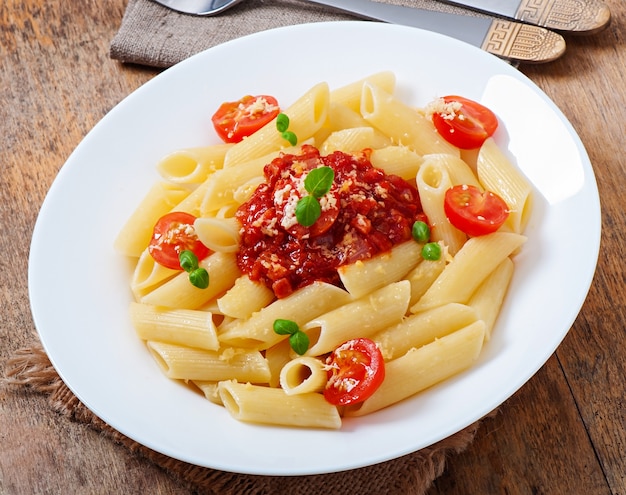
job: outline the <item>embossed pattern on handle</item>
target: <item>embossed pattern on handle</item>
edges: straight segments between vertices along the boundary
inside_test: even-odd
[[[491,25],[481,48],[495,55],[528,63],[536,63],[554,60],[564,53],[566,46],[562,36],[544,28],[503,20],[494,20]]]
[[[520,21],[538,25],[557,30],[584,33],[591,33],[602,29],[609,24],[611,15],[608,6],[598,0],[522,0],[516,13],[515,18]]]

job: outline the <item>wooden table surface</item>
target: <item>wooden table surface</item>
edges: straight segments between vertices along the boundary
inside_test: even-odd
[[[567,37],[568,53],[550,65],[522,66],[520,70],[538,84],[568,117],[588,150],[597,178],[602,205],[603,237],[596,276],[581,312],[563,343],[535,376],[502,406],[497,417],[485,421],[470,449],[451,458],[446,471],[433,488],[431,494],[626,494],[626,311],[624,255],[626,242],[626,214],[623,184],[626,173],[626,27],[626,4],[621,0],[608,0],[613,16],[611,25],[604,32],[589,37]],[[27,289],[27,262],[31,233],[43,198],[63,163],[85,135],[116,103],[157,74],[158,70],[124,65],[109,59],[108,46],[123,16],[126,0],[64,2],[60,0],[3,0],[0,9],[0,236],[1,267],[0,366],[17,350],[35,340]],[[0,388],[0,494],[121,493],[183,494],[188,492],[150,463],[134,456],[92,430],[52,412],[44,396],[12,393]],[[68,241],[69,248],[80,243],[80,234]],[[581,243],[586,227],[581,224]]]

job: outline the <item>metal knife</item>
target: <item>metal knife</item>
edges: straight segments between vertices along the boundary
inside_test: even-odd
[[[537,26],[501,19],[459,15],[443,12],[401,6],[367,0],[308,0],[314,3],[323,5],[367,19],[416,27],[444,34],[468,43],[507,60],[529,63],[541,63],[555,60],[565,52],[565,41],[561,35],[545,28]]]
[[[608,26],[612,15],[607,5],[601,1],[595,0],[449,0],[442,0],[448,3],[499,16],[560,31],[581,34],[589,34],[594,33]]]

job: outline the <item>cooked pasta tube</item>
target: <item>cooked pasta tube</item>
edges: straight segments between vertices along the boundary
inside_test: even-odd
[[[428,289],[445,268],[446,264],[446,257],[445,253],[436,260],[424,260],[418,263],[416,267],[407,274],[405,278],[411,283],[411,293],[410,306],[412,306],[425,294]]]
[[[202,214],[206,215],[234,201],[234,195],[238,188],[252,180],[263,176],[263,168],[275,158],[279,155],[279,151],[273,151],[270,153],[250,160],[233,167],[229,167],[218,171],[213,174],[207,179],[204,197],[202,198],[201,209]]]
[[[464,184],[471,185],[483,189],[473,171],[468,164],[457,155],[445,154],[432,154],[423,156],[424,163],[436,163],[446,169],[452,185],[460,185]]]
[[[436,130],[432,121],[414,109],[405,104],[390,93],[373,84],[366,82],[363,86],[363,93],[361,103],[361,114],[369,123],[391,138],[395,144],[407,146],[420,155],[436,153],[445,153],[460,156],[459,149],[447,142]]]
[[[276,334],[273,330],[274,320],[281,319],[291,320],[300,326],[322,314],[349,302],[351,298],[347,292],[333,285],[322,282],[315,282],[310,285],[297,290],[288,296],[277,300],[252,315],[249,319],[239,322],[218,335],[223,344],[262,349],[266,349],[283,340],[286,336]]]
[[[218,383],[213,381],[192,380],[192,382],[204,395],[206,399],[213,403],[218,405],[223,406],[221,399],[218,392]]]
[[[270,368],[271,376],[269,384],[272,387],[280,387],[280,374],[282,369],[287,363],[293,359],[293,353],[288,339],[279,342],[265,351],[265,356]]]
[[[172,183],[186,185],[184,184],[197,185],[205,181],[210,174],[222,168],[225,154],[232,144],[219,144],[210,146],[182,149],[167,155],[158,162],[156,166],[157,172],[167,181]]]
[[[212,251],[229,253],[238,251],[240,234],[239,233],[239,223],[236,218],[199,217],[194,221],[194,229],[200,241]]]
[[[405,146],[396,145],[372,150],[370,157],[370,161],[374,167],[384,170],[388,174],[396,175],[408,181],[414,180],[420,167],[423,162],[423,158],[419,155]]]
[[[221,253],[217,252],[210,255],[199,263],[200,267],[206,269],[209,275],[209,286],[205,289],[197,288],[190,283],[188,274],[182,271],[176,276],[143,297],[140,302],[160,306],[187,309],[196,309],[202,306],[212,299],[230,288],[241,274],[238,268],[234,253]]]
[[[288,395],[281,389],[238,383],[234,381],[221,381],[218,386],[218,390],[223,403],[230,414],[237,420],[256,423],[300,427],[340,429],[341,425],[341,419],[336,407],[328,403],[320,393],[311,393]]]
[[[302,329],[309,337],[311,345],[305,355],[317,356],[331,351],[338,346],[348,340],[359,337],[367,337],[383,329],[396,324],[401,321],[407,311],[410,298],[410,282],[403,280],[389,285],[375,291],[353,302],[344,305],[318,317],[308,322]]]
[[[513,261],[509,258],[505,258],[494,270],[477,289],[471,297],[468,303],[476,312],[479,318],[485,322],[486,329],[485,338],[488,341],[491,335],[509,285],[513,275],[514,267]]]
[[[117,251],[126,256],[139,257],[148,246],[152,236],[154,226],[160,217],[166,214],[189,195],[190,190],[160,181],[155,183],[125,223],[114,242],[114,247]]]
[[[136,301],[140,301],[145,295],[153,290],[158,286],[178,275],[181,271],[167,268],[157,263],[146,248],[138,260],[132,275],[130,286]]]
[[[369,259],[342,266],[338,270],[339,276],[345,288],[354,298],[358,298],[378,289],[400,280],[420,262],[422,245],[411,240],[394,246],[390,251],[379,254]]]
[[[329,103],[329,88],[327,83],[319,83],[309,90],[284,111],[290,120],[289,130],[295,133],[300,142],[311,137],[320,129],[327,119]],[[281,149],[287,146],[287,142],[276,129],[276,120],[274,119],[256,132],[242,141],[234,145],[226,154],[224,168],[230,167]]]
[[[410,310],[414,313],[433,307],[452,302],[467,303],[472,294],[491,272],[507,257],[525,242],[526,237],[514,233],[497,232],[487,235],[470,238],[418,302]]]
[[[432,342],[417,349],[413,348],[401,357],[388,362],[385,367],[385,379],[380,387],[367,399],[363,403],[348,407],[345,412],[345,416],[361,416],[384,408],[407,398],[463,371],[471,366],[479,356],[484,340],[484,322],[478,320],[470,325]]]
[[[210,350],[217,350],[219,346],[216,329],[213,320],[212,313],[206,311],[165,308],[146,304],[131,302],[129,310],[131,321],[139,337],[143,340],[152,340]]]
[[[394,73],[390,71],[384,71],[372,74],[362,79],[350,83],[341,87],[332,90],[330,94],[331,103],[341,104],[357,112],[360,112],[361,100],[363,93],[363,87],[365,83],[369,83],[374,84],[390,94],[394,92],[396,85],[396,77]]]
[[[477,170],[478,178],[485,188],[499,195],[509,205],[509,215],[505,223],[513,232],[520,233],[524,231],[531,211],[532,195],[532,187],[526,178],[510,161],[492,138],[488,138],[482,145],[477,160]]]
[[[319,392],[323,390],[327,381],[327,372],[321,359],[313,357],[300,356],[291,360],[284,365],[280,372],[280,385],[286,394],[290,395],[315,392]]]
[[[270,379],[270,371],[267,361],[260,352],[240,349],[230,348],[214,351],[199,349],[154,341],[147,341],[147,347],[167,377],[174,379],[210,381],[218,381],[232,379],[255,383],[268,383]]]
[[[381,149],[391,144],[390,139],[377,131],[371,127],[358,127],[354,128],[343,129],[332,133],[328,136],[319,148],[322,155],[328,155],[336,151],[341,151],[347,153],[357,153],[367,148],[372,149]]]
[[[389,327],[375,334],[371,337],[378,345],[386,361],[400,357],[412,348],[418,348],[464,327],[478,320],[476,311],[469,306],[456,303],[450,303],[407,317],[397,324]]]
[[[320,132],[315,136],[316,142],[320,142],[321,137],[326,137],[333,132],[345,129],[370,126],[368,124],[358,110],[355,110],[343,104],[332,101],[332,93],[331,95],[331,101],[329,105],[328,116],[328,120]]]
[[[236,280],[234,284],[224,295],[217,299],[217,304],[220,310],[223,314],[234,318],[245,319],[249,317],[255,312],[259,311],[270,303],[275,299],[274,292],[262,283],[251,280],[248,275],[243,275]]]
[[[453,184],[446,166],[438,159],[426,158],[417,173],[416,182],[423,210],[427,216],[431,227],[431,241],[442,241],[452,255],[456,254],[467,240],[467,235],[456,228],[449,221],[444,210],[444,200],[446,192]]]
[[[206,192],[208,181],[207,180],[196,187],[191,193],[172,209],[172,211],[180,211],[192,214],[197,217],[202,215],[201,204]]]

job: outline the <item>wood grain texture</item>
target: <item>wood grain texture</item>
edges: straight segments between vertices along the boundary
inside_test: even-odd
[[[626,368],[626,322],[624,250],[626,243],[626,212],[623,206],[623,179],[626,175],[625,145],[626,99],[625,4],[620,0],[607,0],[614,17],[607,30],[589,37],[567,37],[568,51],[562,59],[547,65],[521,67],[561,108],[579,134],[595,168],[602,201],[603,237],[598,270],[588,297],[568,336],[544,367],[505,404],[495,418],[486,420],[469,450],[450,459],[447,470],[431,490],[432,494],[626,494]],[[121,21],[126,0],[68,2],[35,0],[3,0],[0,10],[0,249],[1,290],[0,309],[0,367],[14,351],[32,342],[34,330],[28,299],[27,272],[28,246],[39,208],[58,170],[83,137],[115,104],[157,74],[156,70],[118,64],[108,57],[108,46]],[[115,493],[187,494],[192,492],[145,460],[104,439],[95,432],[51,412],[44,397],[0,389],[0,494]],[[581,225],[581,242],[585,242],[585,228]]]

